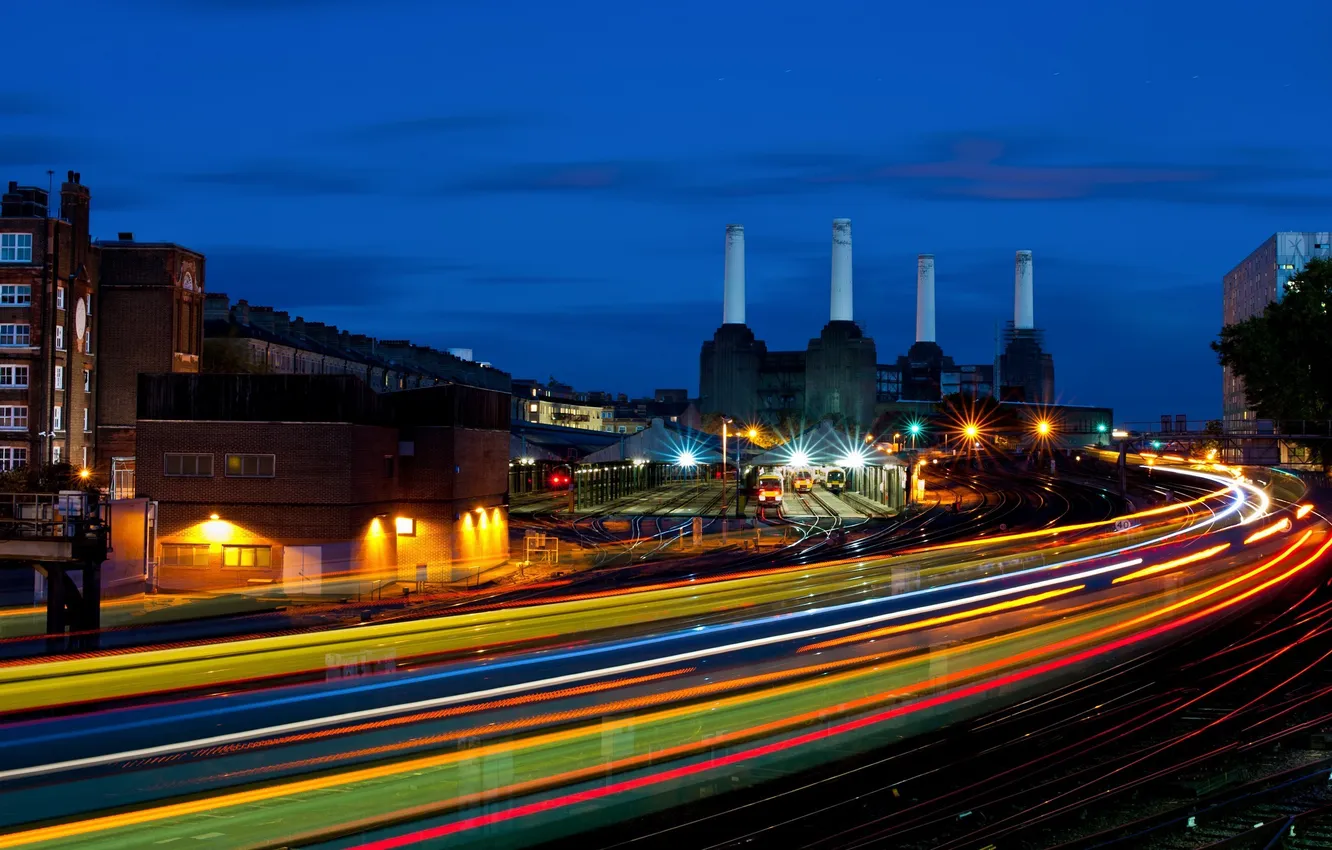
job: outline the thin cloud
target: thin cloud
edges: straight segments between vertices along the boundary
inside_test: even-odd
[[[31,117],[49,114],[50,110],[48,105],[24,93],[8,91],[10,92],[0,92],[0,116],[7,117]]]
[[[336,135],[341,138],[359,141],[393,140],[474,134],[505,130],[521,126],[531,122],[515,115],[496,113],[492,114],[476,113],[426,116],[371,123],[341,131]]]
[[[199,185],[208,185],[248,191],[257,189],[279,195],[317,196],[338,195],[369,195],[383,193],[384,186],[368,174],[352,172],[344,168],[321,168],[290,162],[275,161],[255,163],[232,169],[196,172],[179,175],[181,182]]]
[[[666,186],[668,173],[664,167],[654,163],[625,161],[589,161],[582,162],[530,164],[499,170],[487,175],[463,181],[450,188],[458,191],[498,193],[537,193],[560,192],[597,193],[637,192]]]
[[[227,292],[233,299],[246,298],[253,304],[261,304],[284,310],[326,307],[359,307],[382,306],[396,298],[406,298],[417,288],[412,278],[452,273],[469,269],[468,265],[437,259],[348,254],[249,246],[222,246],[203,249],[207,258],[205,286],[209,292]]]

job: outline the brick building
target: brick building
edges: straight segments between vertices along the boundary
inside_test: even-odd
[[[225,293],[208,293],[204,302],[205,367],[210,371],[227,372],[299,374],[341,374],[358,376],[374,390],[383,392],[451,383],[509,391],[510,375],[485,363],[478,363],[455,354],[401,340],[381,340],[299,317],[266,306],[250,305],[244,298],[232,304]]]
[[[94,335],[99,276],[98,253],[89,238],[90,193],[72,170],[60,190],[60,209],[53,216],[47,190],[10,183],[0,202],[0,468],[10,469],[47,461],[85,467],[94,459],[96,415],[96,349]]]
[[[135,443],[137,382],[139,373],[198,373],[202,356],[205,266],[203,254],[174,244],[134,242],[133,233],[121,233],[116,241],[101,240],[95,244],[101,255],[101,286],[100,303],[102,334],[98,345],[102,366],[97,375],[97,396],[103,400],[96,421],[98,480],[110,480],[114,497],[132,494],[136,450]]]
[[[333,577],[347,575],[415,581],[423,565],[429,582],[447,581],[474,570],[503,562],[508,556],[507,483],[509,398],[502,392],[455,384],[378,394],[354,376],[175,374],[139,377],[136,488],[139,496],[157,500],[157,584],[164,589],[184,590],[279,582],[291,593],[315,593]]]

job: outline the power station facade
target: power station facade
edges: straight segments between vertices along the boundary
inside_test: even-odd
[[[851,223],[848,218],[833,221],[829,321],[803,351],[770,351],[745,323],[744,234],[743,225],[728,225],[726,239],[723,324],[703,346],[700,358],[700,412],[722,413],[748,420],[777,422],[785,418],[803,418],[811,422],[829,418],[855,425],[867,425],[875,415],[877,357],[875,345],[854,320]]]
[[[828,323],[803,351],[771,351],[746,323],[744,229],[739,223],[726,226],[723,323],[701,350],[699,412],[718,413],[748,421],[780,422],[799,418],[809,422],[831,419],[851,427],[868,428],[885,404],[900,401],[936,401],[955,392],[974,397],[996,396],[1009,400],[1048,404],[1055,402],[1053,357],[1044,350],[1043,334],[1034,326],[1034,296],[1031,251],[1017,251],[1015,266],[1014,315],[997,344],[993,363],[958,366],[935,340],[935,257],[924,253],[917,258],[916,342],[894,363],[878,364],[875,343],[854,320],[851,220],[834,219],[832,235],[830,310]]]

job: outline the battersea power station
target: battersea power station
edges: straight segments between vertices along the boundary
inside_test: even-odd
[[[1017,251],[1015,266],[1015,315],[996,345],[994,362],[962,366],[946,355],[935,339],[934,255],[918,256],[916,339],[906,354],[887,364],[879,363],[875,343],[854,320],[851,220],[834,219],[832,229],[830,320],[803,351],[771,351],[746,323],[744,227],[736,224],[726,226],[723,323],[701,349],[698,411],[775,424],[799,419],[811,424],[828,418],[845,427],[867,429],[881,412],[897,403],[934,402],[957,392],[974,398],[993,396],[1008,401],[1048,404],[1054,403],[1054,369],[1052,356],[1043,350],[1043,334],[1034,327],[1031,251]]]
[[[745,323],[744,226],[728,225],[726,235],[723,323],[711,341],[704,342],[700,360],[700,412],[722,413],[748,420],[776,421],[787,416],[802,416],[811,422],[830,417],[854,425],[869,425],[875,414],[877,358],[875,344],[853,320],[853,304],[851,223],[849,219],[833,220],[830,316],[819,337],[811,339],[805,351],[770,351]]]

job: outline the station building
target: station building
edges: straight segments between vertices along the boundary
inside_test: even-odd
[[[173,591],[280,584],[290,593],[319,594],[321,584],[347,576],[390,580],[444,582],[505,561],[508,556],[507,474],[509,430],[507,393],[455,384],[379,394],[358,377],[322,375],[166,374],[139,377],[137,496],[156,502],[156,586]]]

